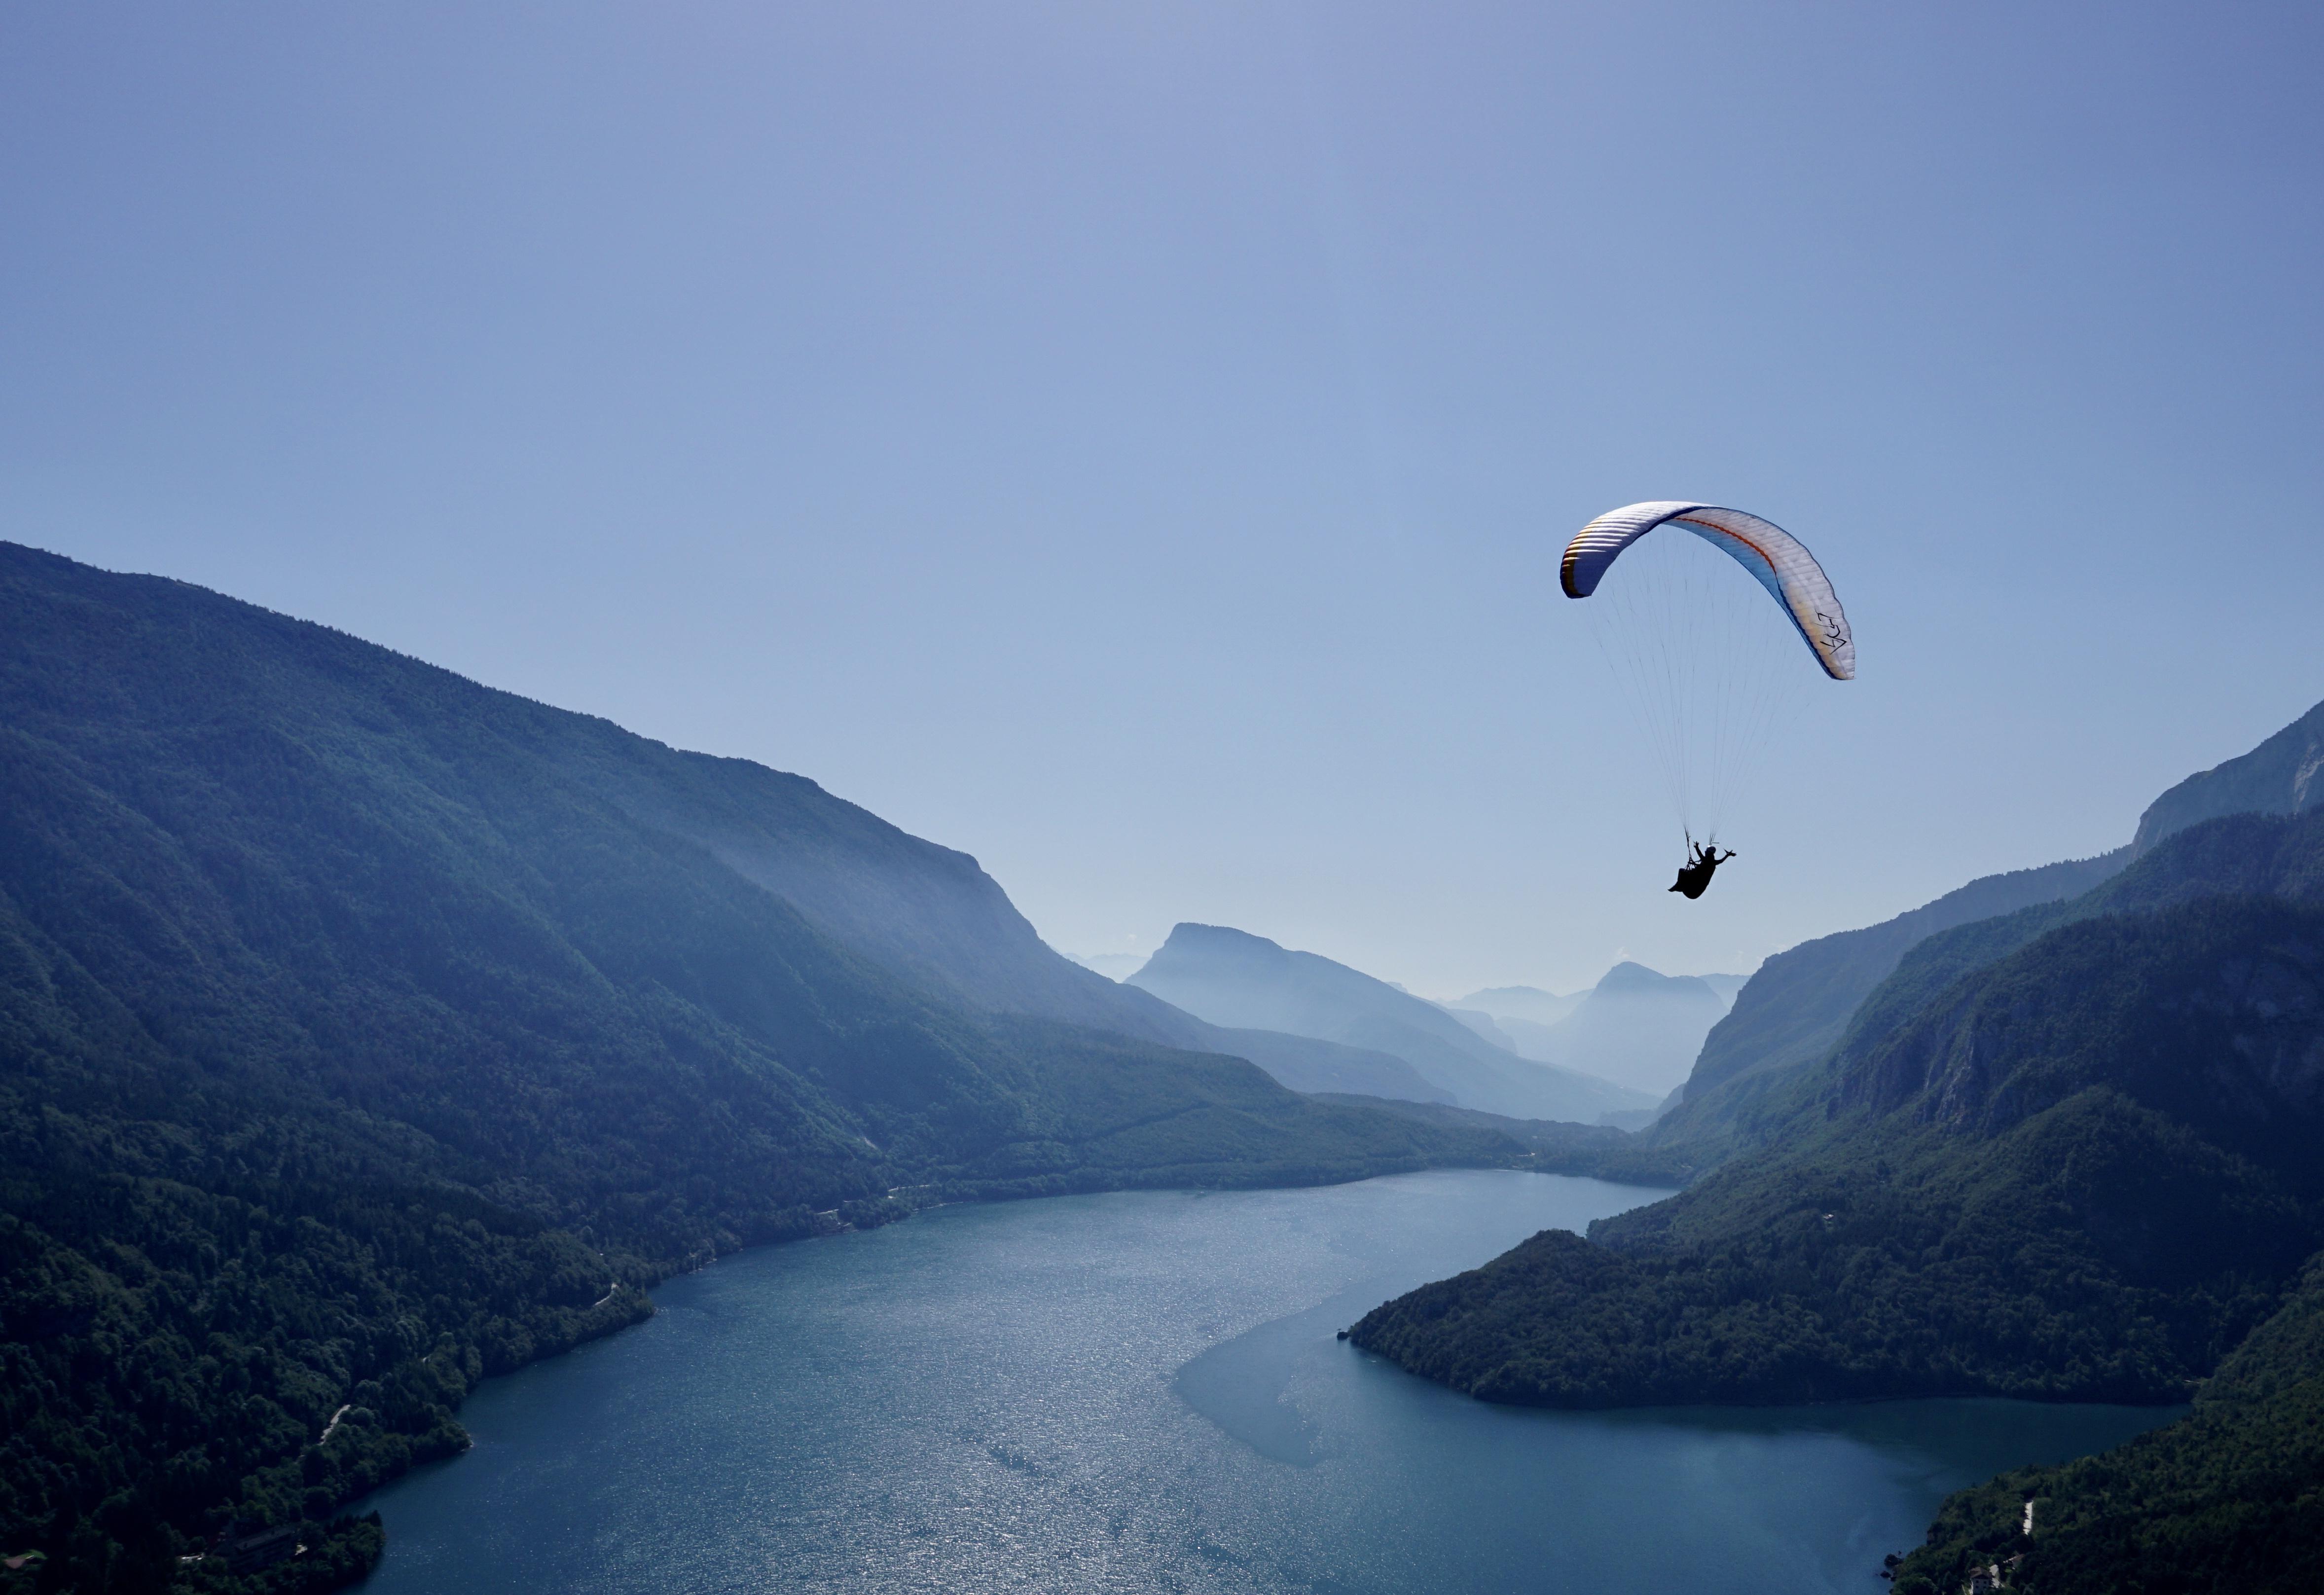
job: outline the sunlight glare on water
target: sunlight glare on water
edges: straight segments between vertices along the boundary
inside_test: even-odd
[[[2165,1411],[1953,1401],[1808,1409],[1554,1414],[1488,1407],[1337,1342],[1333,1332],[1388,1295],[1480,1263],[1544,1227],[1574,1228],[1662,1194],[1569,1177],[1470,1170],[1297,1191],[1128,1194],[942,1209],[873,1232],[745,1253],[657,1291],[662,1312],[646,1325],[484,1387],[462,1411],[477,1447],[377,1494],[392,1541],[372,1595],[448,1591],[1044,1590],[1178,1591],[1665,1590],[1759,1575],[1795,1589],[1876,1592],[1881,1554],[1915,1544],[1943,1492],[2006,1467],[2102,1448],[2172,1415]]]

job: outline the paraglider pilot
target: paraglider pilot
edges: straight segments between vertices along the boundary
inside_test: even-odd
[[[1674,883],[1668,890],[1682,893],[1690,899],[1699,899],[1707,889],[1718,865],[1736,856],[1732,849],[1721,854],[1715,843],[1707,845],[1691,843],[1692,853],[1689,863],[1679,871]]]

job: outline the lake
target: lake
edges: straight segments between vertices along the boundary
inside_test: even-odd
[[[1480,1263],[1545,1227],[1575,1228],[1664,1194],[1563,1176],[1461,1170],[1296,1191],[1125,1194],[939,1209],[872,1232],[743,1253],[658,1289],[660,1314],[644,1325],[482,1387],[461,1413],[476,1447],[377,1492],[392,1543],[366,1595],[457,1591],[1068,1590],[1161,1592],[1658,1591],[1747,1582],[1877,1595],[1882,1554],[1915,1544],[1945,1492],[2008,1467],[2103,1449],[2175,1415],[2175,1411],[1951,1400],[1789,1409],[1671,1409],[1582,1415],[1496,1408],[1443,1389],[1336,1341],[1334,1332],[1389,1295]]]

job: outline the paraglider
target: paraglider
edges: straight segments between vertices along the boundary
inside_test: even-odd
[[[1657,753],[1690,853],[1672,890],[1691,899],[1701,898],[1719,865],[1735,855],[1716,846],[1722,811],[1813,677],[1787,638],[1797,635],[1826,678],[1852,680],[1857,668],[1853,633],[1830,579],[1805,546],[1771,521],[1736,509],[1665,500],[1631,504],[1598,517],[1571,540],[1561,561],[1560,584],[1569,599],[1586,599],[1598,640]],[[1735,576],[1732,565],[1749,574],[1766,597]],[[1766,598],[1773,599],[1789,632],[1768,612]],[[1729,559],[1704,558],[1704,544]]]
[[[1730,849],[1722,856],[1715,843],[1707,845],[1690,843],[1691,853],[1690,862],[1679,870],[1677,879],[1668,890],[1682,893],[1691,900],[1700,898],[1707,888],[1718,865],[1737,855]]]

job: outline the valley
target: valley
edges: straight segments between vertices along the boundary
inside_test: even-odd
[[[1995,1401],[1573,1415],[1486,1406],[1416,1378],[1333,1338],[1355,1311],[1442,1268],[1473,1262],[1542,1226],[1574,1226],[1657,1194],[1650,1190],[1490,1171],[1443,1171],[1286,1192],[1119,1194],[951,1208],[827,1243],[742,1252],[659,1288],[660,1313],[639,1330],[485,1386],[462,1411],[476,1451],[380,1492],[391,1546],[370,1586],[389,1595],[432,1595],[460,1576],[521,1595],[779,1581],[850,1591],[1087,1588],[1292,1595],[1324,1581],[1394,1595],[1460,1588],[1590,1587],[1634,1595],[1718,1580],[1735,1565],[1782,1565],[1812,1591],[1872,1588],[1879,1545],[1916,1535],[1948,1489],[2010,1466],[2101,1450],[2169,1418],[2170,1409]]]
[[[1628,1192],[1603,1211],[1543,1219],[1532,1197],[1482,1207],[1464,1273],[1412,1240],[1370,1311],[1355,1277],[1277,1305],[1311,1358],[1344,1305],[1351,1347],[1499,1407],[1606,1412],[1968,1399],[2194,1415],[2131,1449],[1968,1489],[1895,1576],[1929,1595],[1988,1552],[2008,1489],[2052,1500],[2060,1540],[2024,1563],[2059,1590],[2134,1544],[2143,1565],[2305,1541],[2309,1463],[2289,1456],[2261,1481],[2222,1459],[2307,1420],[2308,1261],[2324,1241],[2317,1119],[2324,1046],[2324,817],[2310,788],[2322,708],[2250,755],[2172,789],[2118,853],[1978,881],[1907,916],[1779,953],[1748,978],[1671,976],[1624,961],[1586,991],[1490,988],[1442,1003],[1246,931],[1186,923],[1120,982],[1052,953],[973,858],[915,838],[796,776],[669,748],[202,590],[0,547],[0,678],[9,844],[0,854],[0,1122],[11,1151],[0,1185],[0,1535],[31,1549],[0,1588],[323,1591],[383,1564],[395,1525],[364,1506],[400,1476],[471,1449],[461,1413],[481,1383],[650,1320],[681,1277],[751,1246],[882,1231],[954,1233],[969,1204],[1130,1191],[1383,1190],[1381,1176],[1489,1183],[1395,1189]],[[1187,1355],[1174,1388],[1262,1458],[1304,1466],[1314,1420],[1235,1396],[1259,1366]],[[2227,1489],[2282,1503],[2220,1515]]]

